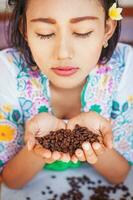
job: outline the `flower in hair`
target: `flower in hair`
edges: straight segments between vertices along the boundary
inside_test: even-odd
[[[115,2],[109,9],[109,14],[108,12],[109,17],[113,20],[121,20],[123,18],[121,14],[123,9],[118,7],[117,9],[117,5]]]

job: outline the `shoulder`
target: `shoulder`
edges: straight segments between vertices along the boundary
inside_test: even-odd
[[[123,82],[127,83],[128,82],[133,83],[132,75],[133,73],[133,47],[129,45],[120,43],[119,42],[111,58],[107,64],[110,66],[111,66],[112,72],[112,76],[114,77],[115,81],[118,85],[123,85]]]
[[[22,66],[22,60],[21,55],[19,51],[13,48],[6,48],[8,49],[1,50],[0,53],[0,72],[1,76],[0,81],[0,96],[5,95],[9,96],[10,93],[11,95],[11,91],[14,91],[14,95],[17,87],[17,76],[20,70],[20,66]]]
[[[117,58],[115,57],[116,55],[120,57],[119,58],[123,57],[124,59],[128,54],[129,53],[133,53],[133,47],[130,45],[122,43],[118,43],[114,52],[112,58]]]
[[[18,76],[17,75],[22,68],[22,67],[26,66],[26,62],[24,58],[24,57],[20,51],[14,48],[6,48],[8,49],[1,50],[0,53],[0,66],[1,72],[5,71],[5,70],[14,76]]]
[[[116,49],[113,56],[112,57],[112,65],[113,70],[115,73],[113,74],[115,78],[117,84],[116,84],[114,96],[113,98],[114,98],[112,109],[114,109],[113,112],[118,112],[118,110],[121,109],[121,114],[127,114],[126,118],[130,117],[132,120],[133,122],[133,86],[132,88],[133,82],[133,49],[131,46],[123,44],[119,44]],[[116,104],[117,106],[117,111],[116,108]],[[115,115],[116,117],[118,113]],[[113,65],[114,62],[114,67]],[[129,121],[131,121],[130,119]]]
[[[112,56],[108,63],[114,66],[114,68],[124,68],[128,65],[132,63],[133,57],[133,47],[127,44],[119,43],[118,43]]]

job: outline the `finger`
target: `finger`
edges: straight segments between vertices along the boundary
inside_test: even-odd
[[[52,154],[52,152],[51,151],[47,149],[43,149],[43,157],[47,158],[51,158]]]
[[[44,160],[45,164],[50,164],[54,162],[55,162],[55,160],[51,158],[47,159],[49,158],[46,159],[45,157]]]
[[[70,155],[67,153],[62,153],[60,160],[64,162],[69,162],[70,160]]]
[[[67,129],[72,130],[75,128],[75,124],[74,124],[70,122],[68,122],[67,127]]]
[[[36,145],[35,149],[34,147],[34,152],[44,158],[51,158],[52,154],[50,150],[44,148],[43,149],[41,145]]]
[[[78,162],[78,158],[74,155],[71,157],[71,161],[74,163],[77,163]]]
[[[53,155],[51,156],[54,161],[55,159],[55,161],[60,159],[61,157],[61,153],[57,151],[55,151],[51,154]]]
[[[104,138],[104,143],[106,146],[107,147],[110,149],[114,148],[113,147],[113,138],[111,134],[112,133],[109,133],[105,135]]]
[[[74,129],[76,124],[79,124],[79,121],[77,116],[71,119],[67,122],[67,129],[73,130]]]
[[[94,151],[93,150],[93,149],[90,144],[91,143],[85,142],[82,144],[82,147],[84,151],[85,156],[88,163],[93,164],[95,164],[97,161],[97,157]]]
[[[27,146],[29,151],[33,149],[36,143],[36,141],[34,137],[30,136],[27,142]]]
[[[62,120],[59,119],[57,120],[58,124],[56,125],[56,129],[54,130],[62,129],[66,129],[67,128],[67,124]]]
[[[78,160],[83,161],[87,160],[86,159],[84,153],[82,149],[77,149],[75,152],[76,157],[77,155]]]
[[[38,125],[34,118],[36,118],[36,116],[31,119],[26,121],[25,130],[26,130],[26,134],[27,136],[32,134],[33,135],[34,135],[39,132],[38,126],[36,125]]]
[[[104,146],[101,144],[97,142],[96,142],[92,144],[93,150],[94,148],[95,153],[97,156],[101,155],[104,151]]]

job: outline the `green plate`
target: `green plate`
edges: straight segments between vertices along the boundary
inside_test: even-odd
[[[78,161],[77,163],[74,163],[70,161],[68,163],[61,161],[54,161],[56,162],[49,164],[47,164],[42,168],[55,171],[64,171],[69,168],[77,168],[81,166],[81,162]]]

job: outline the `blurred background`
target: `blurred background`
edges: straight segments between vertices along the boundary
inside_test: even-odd
[[[124,8],[123,12],[122,29],[120,40],[120,41],[133,45],[133,0],[119,0],[120,5]],[[5,48],[9,46],[6,39],[7,33],[6,35],[7,31],[8,19],[10,15],[11,10],[8,8],[7,4],[7,0],[0,0],[0,49],[1,49]]]

